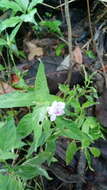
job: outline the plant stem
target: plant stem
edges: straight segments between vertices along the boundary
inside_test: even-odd
[[[16,66],[13,55],[10,49],[10,56],[13,63],[14,69],[17,70]]]
[[[95,49],[95,45],[93,33],[91,21],[91,17],[90,10],[89,0],[87,0],[87,7],[88,15],[89,25],[91,36],[91,37],[93,44],[94,48],[92,49]]]
[[[47,4],[45,3],[40,3],[43,5],[50,8],[56,10],[54,9],[58,9],[66,5],[64,4],[66,3],[63,3],[55,7]],[[69,3],[68,4],[72,3],[72,2],[76,0],[71,0],[67,2]]]
[[[67,24],[68,32],[68,46],[70,58],[69,61],[70,62],[69,65],[68,75],[66,83],[70,84],[71,79],[72,75],[72,69],[74,65],[73,60],[72,45],[72,30],[70,17],[69,10],[69,4],[68,0],[65,0],[65,15]]]

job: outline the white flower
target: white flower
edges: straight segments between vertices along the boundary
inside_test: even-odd
[[[64,114],[65,112],[64,113],[65,103],[63,102],[58,102],[54,101],[51,106],[48,107],[47,110],[50,117],[50,118],[51,121],[55,121],[56,117],[56,116],[60,116]]]

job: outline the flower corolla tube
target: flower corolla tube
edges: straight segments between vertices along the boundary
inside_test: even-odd
[[[64,109],[65,107],[65,103],[64,102],[60,102],[54,101],[51,106],[48,107],[47,110],[50,117],[50,118],[51,121],[55,121],[56,117],[59,116],[63,115],[65,113]]]

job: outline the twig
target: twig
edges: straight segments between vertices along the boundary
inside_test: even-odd
[[[93,33],[91,21],[90,8],[89,4],[89,0],[87,0],[87,8],[88,14],[89,26],[92,40],[94,46],[93,50],[95,47],[95,45]]]
[[[87,45],[89,48],[89,44],[90,44],[92,39],[89,39],[82,47],[81,49],[87,48],[88,50]]]
[[[107,6],[107,4],[105,3],[106,2],[100,1],[106,8]]]
[[[49,5],[45,3],[41,3],[42,5],[50,8],[55,10],[56,8],[56,7]]]
[[[107,9],[104,9],[102,14],[97,18],[99,19],[96,19],[95,24],[97,24],[107,13]]]
[[[62,22],[66,21],[65,20],[64,10],[63,7],[60,8],[62,17]],[[60,6],[62,4],[62,0],[60,0]]]
[[[56,35],[59,39],[67,45],[68,45],[68,41],[66,41],[63,37]]]
[[[44,21],[43,20],[39,13],[38,12],[36,13],[38,17],[40,20],[40,21]]]
[[[72,45],[72,30],[70,17],[69,10],[69,4],[68,0],[65,0],[65,15],[67,24],[68,32],[68,45],[70,58],[69,62],[70,60],[68,75],[66,82],[68,84],[70,84],[71,79],[72,75],[71,77],[72,73],[72,70],[74,65],[73,60]]]
[[[73,60],[72,47],[72,30],[70,18],[69,9],[69,3],[73,2],[74,1],[76,0],[69,0],[71,1],[65,0],[65,2],[60,5],[59,5],[56,7],[54,7],[50,5],[43,3],[41,4],[43,5],[53,9],[57,9],[62,7],[65,6],[65,14],[67,25],[68,31],[68,44],[70,59],[70,63],[69,66],[70,64],[69,68],[68,75],[67,79],[65,83],[70,84],[72,72],[72,70],[74,66]],[[62,41],[66,42],[67,45],[67,42],[64,40]]]
[[[56,9],[60,8],[64,6],[65,6],[66,3],[62,3],[62,4],[56,7]],[[72,2],[76,0],[71,0],[67,2],[69,3],[68,4],[72,3]]]
[[[40,3],[43,5],[52,9],[54,9],[54,10],[62,7],[65,6],[65,3],[62,3],[62,4],[55,7],[47,4],[45,3]],[[69,3],[68,4],[73,2],[74,1],[76,0],[71,0],[67,2]]]

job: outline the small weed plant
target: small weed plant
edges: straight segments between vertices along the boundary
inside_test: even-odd
[[[0,9],[2,13],[2,15],[0,19],[0,52],[2,52],[4,47],[7,48],[9,54],[12,62],[14,65],[15,66],[13,55],[20,57],[20,56],[24,57],[24,53],[23,52],[18,50],[17,44],[15,38],[22,24],[25,23],[29,24],[29,28],[30,27],[32,26],[33,29],[37,31],[39,27],[46,27],[50,32],[55,33],[61,36],[62,34],[60,28],[61,22],[58,20],[51,21],[49,20],[41,21],[39,24],[35,19],[35,15],[38,14],[37,9],[38,8],[34,7],[43,2],[43,0],[11,0],[13,1],[7,0],[1,0],[0,3]],[[1,54],[2,56],[2,53]]]
[[[50,94],[49,91],[45,74],[44,69],[44,65],[40,63],[37,74],[34,88],[29,90],[29,89],[24,92],[18,90],[9,94],[5,94],[0,96],[0,108],[2,109],[6,108],[25,107],[30,107],[32,111],[23,116],[18,123],[15,120],[11,113],[6,119],[2,119],[0,123],[0,185],[0,189],[5,190],[10,189],[19,190],[23,190],[27,188],[27,181],[37,176],[44,176],[48,179],[51,180],[47,172],[43,166],[44,162],[49,164],[55,160],[56,141],[62,136],[70,140],[66,152],[66,164],[70,164],[73,158],[77,151],[81,150],[84,152],[89,168],[92,169],[91,160],[91,156],[98,157],[100,154],[100,150],[93,146],[93,145],[96,140],[103,137],[100,124],[98,122],[95,117],[89,116],[87,114],[87,109],[92,106],[96,104],[95,100],[97,96],[96,90],[92,87],[91,82],[92,82],[91,77],[88,77],[85,71],[85,83],[84,87],[76,86],[71,90],[67,85],[59,85],[60,90],[63,94],[63,98]],[[20,156],[20,151],[24,149],[27,145],[26,154],[23,156],[22,160]],[[84,97],[84,103],[80,103],[81,97]],[[29,134],[32,138],[32,140],[29,140]]]
[[[5,59],[3,59],[5,63],[5,69],[7,69],[10,73],[11,67],[11,61],[14,67],[15,67],[14,55],[20,58],[21,57],[25,57],[24,53],[22,51],[18,50],[17,44],[15,39],[18,32],[22,24],[25,23],[29,24],[29,27],[32,26],[38,27],[38,25],[35,19],[35,14],[37,14],[37,8],[35,8],[35,6],[43,2],[43,0],[11,0],[13,1],[7,0],[0,0],[0,9],[2,14],[0,18],[0,54],[3,58],[3,54],[2,53],[4,48],[8,49],[7,50],[8,64],[7,66],[6,63]]]
[[[71,163],[76,152],[81,150],[84,152],[89,168],[92,169],[91,160],[91,154],[95,157],[100,156],[100,150],[93,146],[93,145],[96,140],[103,137],[100,124],[95,117],[88,116],[87,111],[88,108],[96,104],[97,94],[95,88],[91,86],[92,78],[87,76],[85,71],[85,83],[84,87],[76,86],[71,90],[68,85],[59,85],[59,89],[63,94],[63,98],[51,94],[50,95],[44,70],[44,65],[40,62],[34,88],[30,88],[21,83],[25,86],[24,91],[18,90],[8,94],[0,95],[0,107],[2,110],[7,108],[11,110],[7,116],[1,117],[0,124],[0,190],[28,190],[28,181],[38,176],[43,176],[50,180],[51,179],[43,166],[44,163],[50,164],[55,161],[56,141],[62,136],[68,139],[69,143],[66,152],[66,165]],[[15,68],[14,54],[18,56],[23,55],[18,49],[15,39],[16,35],[21,27],[22,23],[30,23],[37,27],[37,23],[34,17],[37,12],[36,5],[43,2],[43,0],[0,0],[0,9],[3,13],[3,15],[0,19],[0,54],[2,57],[2,51],[4,47],[6,48]],[[40,23],[41,27],[47,27],[49,31],[61,35],[60,26],[60,21],[44,21]],[[17,122],[15,112],[12,108],[27,107],[30,111]],[[57,50],[56,54],[59,55],[64,45],[63,43]],[[84,103],[80,101],[81,97],[84,97]],[[22,157],[20,153],[22,151],[26,152]],[[1,66],[0,71],[5,69]],[[8,28],[12,28],[12,30],[8,30]],[[11,67],[9,63],[7,67]]]

